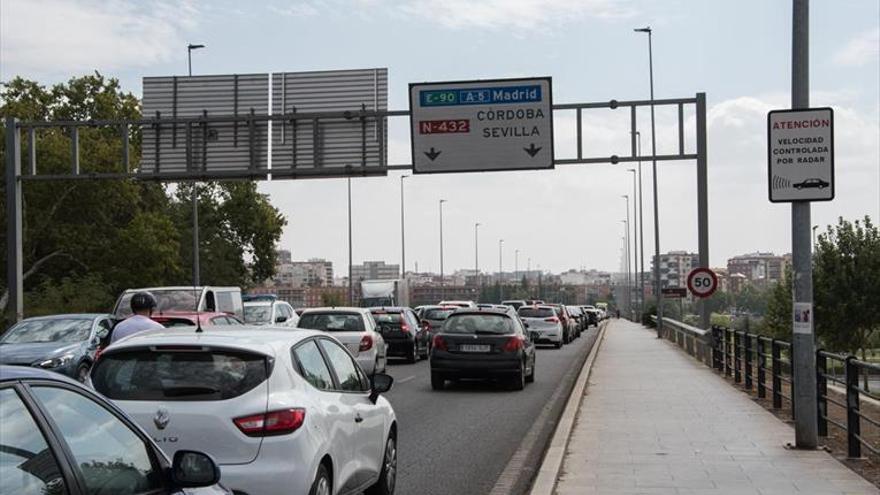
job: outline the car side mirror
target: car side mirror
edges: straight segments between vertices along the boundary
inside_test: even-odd
[[[277,316],[275,320],[276,323],[283,323],[287,321],[287,317],[282,315],[278,316]]]
[[[378,396],[391,390],[394,379],[389,375],[382,373],[378,373],[371,376],[370,380],[371,384],[370,401],[375,404],[378,398]]]
[[[204,453],[196,451],[184,450],[179,450],[174,454],[171,472],[171,481],[176,487],[187,488],[208,487],[218,483],[221,476],[220,468],[211,457]]]

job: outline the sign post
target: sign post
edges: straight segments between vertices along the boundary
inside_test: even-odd
[[[414,173],[435,173],[540,169],[554,169],[552,98],[551,77],[543,78],[491,80],[460,82],[419,83],[410,85],[411,136]]]

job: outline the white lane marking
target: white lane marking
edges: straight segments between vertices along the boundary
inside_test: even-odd
[[[402,384],[412,380],[416,378],[416,376],[414,375],[402,379],[397,382],[398,384]]]

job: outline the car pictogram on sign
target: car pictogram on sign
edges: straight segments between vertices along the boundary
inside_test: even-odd
[[[801,182],[793,184],[793,188],[797,189],[814,188],[823,189],[830,186],[830,183],[823,180],[819,178],[810,178]]]

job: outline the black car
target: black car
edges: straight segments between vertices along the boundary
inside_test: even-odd
[[[57,315],[28,318],[16,324],[6,331],[0,339],[0,364],[30,366],[47,369],[84,381],[88,375],[99,349],[109,344],[109,336],[114,324],[113,316],[108,314],[63,314]]]
[[[464,378],[497,379],[508,382],[513,389],[522,390],[527,382],[533,382],[535,375],[535,345],[529,333],[513,309],[477,309],[463,308],[455,311],[446,319],[440,331],[433,339],[430,364],[431,370],[431,385],[434,390],[443,390],[446,381]]]
[[[133,494],[137,493],[189,495],[231,494],[219,484],[220,470],[212,458],[201,452],[178,450],[171,462],[147,435],[117,407],[89,389],[62,375],[30,367],[0,366],[0,488],[3,494],[79,495],[92,494]]]
[[[414,363],[421,358],[427,358],[430,351],[430,342],[431,336],[426,323],[422,324],[412,309],[404,307],[372,307],[370,311],[387,346],[387,356],[405,357],[409,363]]]
[[[439,332],[444,322],[448,316],[458,309],[457,307],[431,305],[433,306],[423,306],[421,313],[421,321],[426,322],[429,330],[433,334]]]

